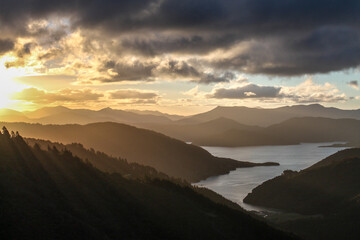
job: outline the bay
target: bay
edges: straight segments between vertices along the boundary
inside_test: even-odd
[[[334,144],[332,143],[304,143],[298,145],[272,146],[240,147],[233,148],[225,147],[202,147],[215,156],[231,158],[236,160],[254,162],[258,163],[271,161],[280,163],[280,166],[255,167],[251,168],[239,168],[233,171],[228,174],[212,177],[194,184],[195,185],[208,188],[218,193],[228,199],[237,203],[245,209],[251,211],[270,211],[267,209],[243,203],[243,199],[257,186],[265,181],[282,174],[283,171],[288,169],[298,171],[308,167],[330,155],[346,148],[319,147]]]

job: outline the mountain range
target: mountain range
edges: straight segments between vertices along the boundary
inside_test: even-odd
[[[83,124],[109,121],[130,124],[134,124],[138,126],[145,124],[168,124],[181,125],[202,123],[212,121],[220,118],[224,118],[235,121],[238,123],[245,125],[265,127],[298,117],[319,117],[337,119],[345,118],[360,119],[360,110],[346,110],[330,107],[330,108],[318,104],[300,105],[288,106],[270,109],[240,107],[227,107],[219,106],[207,112],[202,113],[189,116],[172,115],[163,113],[156,111],[122,110],[106,108],[100,110],[78,109],[70,109],[62,106],[52,107],[47,107],[32,111],[20,112],[3,108],[0,112],[0,119],[3,121],[40,123],[45,124]]]
[[[301,117],[317,117],[337,119],[345,118],[360,119],[360,109],[352,110],[346,110],[330,107],[325,107],[319,104],[313,104],[309,105],[296,105],[269,109],[241,107],[237,106],[233,107],[225,107],[219,106],[207,112],[190,116],[178,121],[178,123],[187,124],[191,124],[210,121],[219,118],[225,118],[230,119],[242,124],[247,125],[266,127],[275,124],[294,118]]]
[[[177,139],[203,146],[224,146],[228,147],[266,145],[280,145],[297,144],[301,142],[320,142],[341,141],[350,142],[350,146],[357,146],[360,140],[357,136],[353,134],[353,130],[359,128],[360,110],[343,110],[335,108],[327,108],[317,104],[303,105],[290,106],[272,109],[263,109],[240,107],[218,107],[208,112],[188,117],[165,114],[155,111],[146,111],[130,110],[126,111],[107,108],[96,111],[85,109],[71,109],[63,107],[49,107],[30,112],[18,112],[11,110],[0,110],[0,119],[6,122],[24,122],[48,124],[85,124],[99,122],[115,122],[127,124],[156,131]]]
[[[224,118],[220,118],[203,123],[192,124],[188,124],[180,126],[168,125],[153,125],[152,129],[172,137],[201,146],[216,146],[231,147],[250,146],[273,145],[291,145],[306,142],[350,142],[350,145],[355,146],[360,143],[360,136],[353,133],[360,130],[360,120],[352,119],[334,119],[318,117],[301,117],[289,119],[283,122],[266,127],[257,127],[244,125],[232,120]]]

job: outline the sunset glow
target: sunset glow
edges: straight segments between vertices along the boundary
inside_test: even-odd
[[[304,12],[311,17],[304,23],[300,21],[304,6],[298,3],[291,7],[286,4],[279,6],[279,11],[288,13],[284,17],[270,7],[264,18],[262,4],[268,5],[272,3],[251,4],[246,1],[211,1],[204,10],[202,3],[196,4],[191,2],[150,0],[131,3],[126,1],[101,3],[96,1],[85,9],[80,4],[75,7],[69,2],[44,6],[44,12],[36,12],[31,4],[25,3],[24,7],[29,9],[11,14],[0,20],[3,27],[0,39],[0,75],[2,83],[8,87],[1,89],[0,107],[23,109],[60,105],[75,108],[99,109],[108,107],[120,109],[155,110],[187,115],[202,112],[218,106],[241,106],[270,108],[289,105],[318,103],[325,106],[353,109],[360,105],[359,80],[360,55],[358,54],[360,34],[359,27],[352,24],[359,21],[351,12],[358,7],[332,5],[324,7],[316,4]],[[115,92],[132,92],[125,97]],[[347,9],[343,11],[332,11],[343,7]]]
[[[0,108],[14,108],[19,110],[23,110],[19,104],[19,102],[13,99],[12,100],[12,95],[17,92],[18,92],[22,90],[27,86],[20,83],[15,80],[18,77],[24,76],[25,72],[21,69],[17,68],[9,68],[9,69],[5,67],[5,63],[12,60],[12,58],[10,57],[4,57],[0,59],[0,74],[1,78],[0,79],[1,83],[0,92]]]

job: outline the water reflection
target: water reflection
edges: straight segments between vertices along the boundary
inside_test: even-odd
[[[306,143],[306,144],[283,146],[270,146],[248,147],[229,148],[225,147],[202,147],[216,156],[232,158],[240,161],[261,162],[266,162],[271,161],[280,163],[280,166],[245,168],[240,168],[227,174],[209,178],[194,185],[203,186],[208,188],[237,203],[248,210],[260,211],[265,209],[243,203],[242,201],[251,190],[263,182],[281,174],[284,170],[288,169],[298,171],[308,167],[330,155],[345,148],[323,148],[318,146],[329,145],[333,143]]]

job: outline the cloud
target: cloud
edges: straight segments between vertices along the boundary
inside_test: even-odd
[[[199,92],[199,87],[197,84],[195,87],[188,90],[189,91],[182,92],[183,95],[190,96],[197,96]]]
[[[197,54],[202,55],[219,48],[228,47],[232,45],[239,40],[238,35],[230,33],[216,35],[216,34],[209,35],[193,34],[187,36],[183,36],[187,34],[186,33],[182,33],[178,35],[176,34],[169,35],[163,34],[158,34],[155,36],[150,37],[136,36],[132,38],[126,38],[122,39],[120,47],[127,51],[131,53],[138,54],[146,56],[155,56],[167,53]]]
[[[336,86],[329,83],[326,83],[322,85],[314,83],[311,78],[298,85],[293,87],[282,87],[280,94],[281,96],[290,100],[296,103],[305,103],[328,102],[340,102],[345,101],[348,99],[345,94],[341,93],[336,87]]]
[[[349,86],[357,90],[359,89],[359,85],[357,80],[352,80],[354,81],[347,82],[348,86]]]
[[[235,99],[256,98],[275,98],[279,97],[279,95],[281,88],[277,87],[264,86],[260,86],[253,84],[249,84],[247,85],[242,87],[226,89],[224,88],[215,89],[215,92],[208,97],[222,99],[225,99],[223,98],[230,99]]]
[[[110,92],[110,98],[113,99],[150,99],[154,99],[158,97],[158,94],[154,92],[147,92],[135,90],[118,90]]]
[[[15,45],[16,44],[12,41],[14,40],[8,39],[0,39],[0,55],[1,55],[9,51],[13,50],[13,49]]]
[[[107,77],[104,77],[98,80],[105,82],[110,82],[131,81],[151,81],[153,76],[152,70],[156,67],[152,62],[148,63],[145,62],[135,61],[131,63],[116,62],[111,60],[104,63],[100,70],[105,73],[108,73]]]
[[[103,74],[101,76],[93,79],[104,83],[128,81],[153,81],[159,79],[172,81],[177,80],[186,80],[203,84],[208,84],[222,82],[228,82],[237,78],[236,74],[229,71],[209,72],[205,72],[200,68],[196,62],[195,66],[185,61],[180,61],[169,59],[149,61],[139,60],[138,59],[133,61],[121,61],[117,62],[112,60],[108,60],[102,63],[98,70]]]
[[[308,79],[302,83],[298,85],[293,87],[283,86],[279,87],[269,86],[261,86],[254,84],[248,84],[244,86],[233,88],[215,88],[212,93],[205,95],[209,98],[222,99],[252,99],[263,100],[267,99],[277,101],[285,101],[295,103],[304,103],[327,102],[338,102],[345,101],[348,99],[345,94],[340,93],[338,89],[333,84],[325,83],[324,85],[316,84],[310,79]]]
[[[126,89],[122,90],[110,91],[108,93],[108,99],[113,102],[115,101],[117,104],[126,105],[150,105],[158,103],[158,102],[160,98],[159,94],[155,92],[145,91],[133,89]]]
[[[3,6],[0,10],[0,30],[4,39],[0,40],[0,54],[14,50],[14,43],[21,39],[32,40],[35,44],[18,52],[19,57],[28,54],[36,54],[43,65],[39,69],[47,68],[70,69],[69,63],[81,54],[85,65],[89,64],[99,71],[90,73],[97,76],[93,79],[89,77],[88,81],[99,80],[105,83],[125,81],[151,81],[167,76],[206,84],[232,80],[227,73],[244,73],[283,76],[296,76],[306,74],[325,73],[355,68],[360,65],[360,26],[359,18],[360,8],[358,0],[334,1],[320,0],[316,1],[306,0],[301,1],[255,0],[179,0],[163,0],[104,1],[98,0],[59,1],[51,0],[18,1],[2,0]],[[159,69],[158,64],[169,59],[176,63],[173,68]],[[20,60],[8,63],[8,67],[19,67],[34,63]],[[82,37],[82,41],[65,43],[72,34],[77,34]],[[114,67],[100,71],[106,61],[113,61],[116,59]],[[118,59],[137,58],[129,63]],[[75,73],[82,69],[71,68]],[[192,63],[193,59],[197,62],[196,66]]]
[[[12,99],[16,100],[20,100],[40,104],[45,104],[73,102],[96,101],[105,95],[95,92],[89,89],[77,90],[68,89],[64,89],[54,92],[49,92],[35,88],[27,88],[23,90],[12,95]]]

